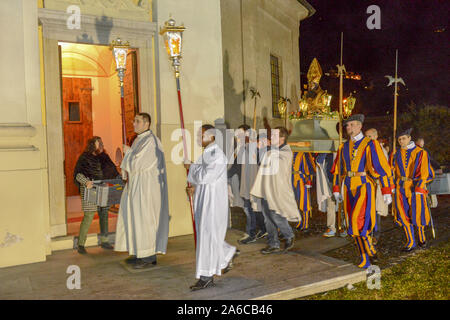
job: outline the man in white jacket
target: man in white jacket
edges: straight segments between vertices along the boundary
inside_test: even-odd
[[[193,204],[194,210],[195,225],[197,233],[196,256],[196,273],[197,283],[190,287],[192,291],[206,288],[214,285],[213,280],[214,275],[220,275],[229,271],[232,266],[233,258],[240,253],[235,247],[228,244],[225,240],[227,225],[228,214],[227,161],[225,154],[215,142],[215,128],[210,125],[203,125],[198,139],[204,149],[202,156],[194,164],[185,164],[186,169],[189,169],[188,180],[193,186],[187,188],[187,193],[194,196]]]
[[[266,152],[260,166],[252,189],[250,194],[258,198],[262,198],[262,208],[267,232],[268,246],[260,251],[263,254],[268,254],[280,252],[280,242],[278,236],[278,228],[286,241],[284,251],[286,252],[293,248],[295,236],[289,222],[290,221],[297,223],[301,221],[301,216],[296,201],[291,181],[292,173],[292,166],[293,154],[289,145],[287,145],[288,132],[286,128],[282,127],[278,127],[271,131],[271,149]]]

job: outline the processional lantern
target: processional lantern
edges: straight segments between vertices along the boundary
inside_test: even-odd
[[[122,132],[123,142],[124,146],[127,143],[126,138],[125,110],[124,99],[124,88],[123,84],[125,75],[128,50],[130,46],[128,42],[124,42],[119,38],[111,41],[110,48],[112,50],[114,59],[116,64],[116,71],[118,72],[118,76],[120,84],[121,102]]]
[[[174,18],[170,18],[169,20],[165,22],[164,27],[160,29],[160,35],[163,35],[165,45],[169,59],[172,61],[172,65],[175,70],[175,74],[178,79],[179,75],[179,71],[182,48],[183,34],[185,27],[182,25],[177,27]]]
[[[112,41],[110,45],[111,50],[112,50],[116,65],[116,70],[118,73],[118,75],[121,87],[123,87],[123,82],[125,74],[126,66],[126,62],[127,58],[128,50],[130,46],[128,42],[122,42],[121,38],[116,38],[118,39]]]
[[[186,164],[188,161],[188,152],[186,140],[181,94],[180,77],[180,61],[182,57],[181,53],[182,51],[182,39],[183,33],[186,28],[182,25],[180,26],[176,26],[176,22],[173,18],[169,18],[169,20],[164,23],[164,27],[160,29],[159,34],[163,37],[169,60],[171,61],[174,68],[176,81],[179,110],[180,124],[182,130],[183,148],[184,160]],[[189,195],[190,209],[193,228],[195,246],[197,242],[193,204],[193,200],[191,195]],[[191,184],[188,181],[187,186],[191,188]],[[187,170],[187,175],[189,174],[189,170]]]

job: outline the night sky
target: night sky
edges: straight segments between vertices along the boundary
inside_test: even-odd
[[[395,50],[398,49],[399,58],[398,75],[406,82],[406,87],[400,85],[398,103],[399,111],[406,110],[406,106],[412,102],[419,106],[424,103],[448,106],[449,63],[448,65],[449,47],[448,14],[450,7],[450,1],[438,0],[391,0],[383,1],[343,0],[307,0],[316,10],[316,14],[300,22],[300,60],[302,76],[302,86],[306,81],[306,74],[313,58],[317,57],[324,72],[335,69],[340,60],[340,33],[344,31],[344,49],[343,62],[347,70],[361,75],[362,81],[344,80],[344,98],[351,91],[356,91],[357,102],[353,113],[362,112],[368,115],[385,115],[393,112],[393,95],[394,85],[387,87],[388,79],[383,76],[395,74]],[[365,24],[370,15],[365,12],[370,5],[378,5],[381,10],[381,30],[369,30]],[[333,95],[332,110],[338,107],[339,79],[323,76],[321,80],[321,86]]]

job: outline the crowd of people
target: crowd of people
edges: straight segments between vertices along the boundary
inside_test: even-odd
[[[336,212],[341,204],[343,209],[341,225],[345,227],[340,236],[352,236],[361,257],[357,267],[366,268],[377,261],[376,245],[380,230],[380,216],[388,216],[389,206],[392,202],[395,222],[404,229],[407,242],[403,250],[410,251],[427,245],[424,228],[430,224],[431,216],[427,196],[427,184],[431,182],[439,165],[433,161],[423,146],[423,139],[412,142],[411,129],[399,130],[397,137],[400,147],[389,155],[388,145],[379,142],[378,132],[374,128],[361,132],[365,116],[358,114],[349,117],[343,124],[349,139],[340,145],[336,153],[323,153],[293,152],[288,142],[289,132],[284,126],[271,129],[269,134],[258,134],[247,125],[240,126],[233,142],[233,155],[231,163],[216,140],[217,129],[210,125],[203,125],[198,133],[197,141],[204,153],[193,163],[186,161],[184,165],[188,172],[186,193],[192,197],[196,236],[196,283],[190,287],[192,291],[214,286],[214,277],[233,269],[233,261],[241,252],[225,240],[231,206],[241,206],[246,216],[246,235],[237,242],[241,245],[249,245],[264,237],[267,244],[260,252],[264,255],[286,253],[294,248],[295,231],[308,232],[312,208],[311,193],[315,184],[318,210],[327,213],[327,230],[322,236],[332,237],[337,235]],[[133,122],[137,137],[131,147],[124,146],[124,158],[121,164],[121,176],[126,182],[120,203],[114,250],[130,253],[125,262],[136,269],[152,268],[157,263],[156,255],[166,253],[168,240],[169,216],[167,183],[164,153],[161,142],[150,130],[151,118],[147,113],[138,113]],[[105,152],[100,137],[94,137],[78,160],[74,175],[75,182],[79,185],[81,195],[92,186],[92,181],[116,177],[120,175]],[[95,211],[99,211],[103,249],[114,249],[107,239],[107,220],[108,208],[99,208],[83,200],[84,219],[81,225],[77,251],[85,255],[84,245],[88,229]]]

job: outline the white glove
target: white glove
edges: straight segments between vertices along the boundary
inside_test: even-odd
[[[391,190],[392,194],[395,194],[395,188],[394,188]]]
[[[390,205],[388,204],[392,203],[392,198],[391,194],[385,194],[384,196],[383,194],[383,199],[386,205]]]
[[[333,194],[337,203],[343,202],[342,201],[342,197],[339,192],[334,192]]]
[[[310,185],[306,184],[306,187],[307,189],[312,188],[312,185]]]

